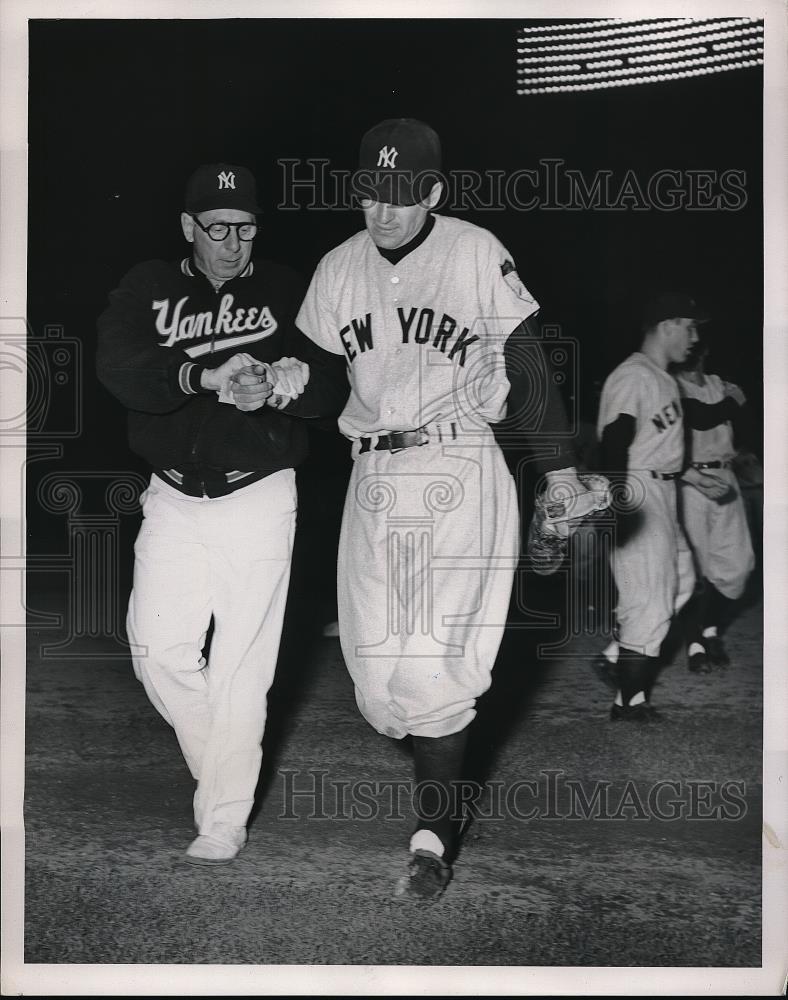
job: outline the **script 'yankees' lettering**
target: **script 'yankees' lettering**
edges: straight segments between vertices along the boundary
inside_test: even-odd
[[[229,338],[223,342],[223,348],[262,339],[274,333],[279,326],[268,306],[233,307],[234,297],[232,293],[226,293],[221,298],[218,310],[183,314],[189,299],[187,295],[179,299],[170,311],[170,299],[154,300],[150,306],[157,313],[155,326],[159,335],[166,339],[158,346],[171,347],[178,342],[186,340],[197,340],[218,335]],[[209,341],[186,348],[188,354],[193,357],[209,352],[211,345]]]
[[[398,307],[396,311],[401,331],[401,343],[406,344],[429,345],[463,367],[466,363],[466,353],[469,346],[480,339],[478,335],[470,335],[469,327],[460,327],[459,322],[445,312],[436,323],[436,311],[428,307],[412,307],[405,309]],[[375,350],[372,316],[368,311],[363,318],[354,318],[338,331],[344,349],[350,362],[368,350]]]

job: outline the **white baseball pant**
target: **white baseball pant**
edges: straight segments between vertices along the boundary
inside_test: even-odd
[[[661,645],[668,632],[673,615],[679,611],[692,595],[695,579],[692,557],[686,538],[678,523],[676,487],[675,481],[652,479],[648,473],[632,473],[629,478],[633,495],[642,499],[621,544],[615,544],[611,558],[613,572],[618,592],[616,613],[620,645],[646,656],[655,657],[659,655]]]
[[[514,481],[491,433],[473,443],[431,444],[395,452],[371,451],[355,458],[345,506],[338,558],[338,601],[341,644],[361,713],[376,730],[395,739],[409,734],[433,737],[447,736],[466,727],[475,716],[475,701],[488,687],[506,622],[519,546],[519,519]]]
[[[744,505],[734,472],[729,469],[714,469],[713,474],[729,482],[731,489],[729,496],[722,503],[710,499],[688,484],[682,486],[682,507],[683,523],[696,559],[699,574],[709,580],[718,591],[731,600],[736,600],[742,596],[749,576],[756,564]]]
[[[134,580],[127,620],[129,641],[145,650],[134,658],[134,670],[154,706],[174,729],[182,751],[197,785],[194,800],[195,823],[200,834],[210,833],[213,822],[245,827],[252,806],[261,764],[268,691],[274,678],[288,588],[297,503],[294,471],[287,468],[220,499],[186,497],[154,475],[143,501],[144,520],[135,545]],[[201,655],[212,614],[215,627],[207,665]]]

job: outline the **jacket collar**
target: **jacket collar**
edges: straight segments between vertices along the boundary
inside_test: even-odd
[[[195,265],[192,258],[187,257],[182,260],[180,267],[183,274],[192,277],[205,277],[201,271]],[[242,278],[248,277],[252,275],[254,270],[254,263],[251,259],[246,267],[237,277]]]

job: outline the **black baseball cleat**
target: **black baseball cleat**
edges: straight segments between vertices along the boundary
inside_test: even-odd
[[[703,638],[702,642],[705,648],[708,659],[711,664],[716,667],[725,667],[730,665],[730,659],[723,642],[719,636],[711,636]]]
[[[610,720],[614,722],[623,721],[627,722],[644,723],[658,722],[663,721],[663,716],[646,701],[634,706],[620,706],[615,704],[611,707]]]
[[[592,670],[600,681],[613,691],[617,691],[620,685],[619,680],[619,671],[618,664],[611,661],[602,653],[599,653],[591,662]]]
[[[688,669],[692,672],[698,674],[708,674],[712,672],[712,665],[705,651],[699,651],[688,656]]]
[[[441,896],[452,877],[453,872],[450,865],[433,852],[419,849],[411,854],[406,875],[399,879],[395,888],[395,899],[404,897],[426,901],[433,901]]]

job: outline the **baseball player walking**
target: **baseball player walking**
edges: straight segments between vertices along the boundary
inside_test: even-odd
[[[734,395],[727,395],[713,407],[689,399],[682,403],[677,382],[668,371],[669,366],[684,363],[698,338],[697,324],[704,319],[691,297],[667,292],[653,300],[645,309],[642,346],[611,373],[603,387],[598,418],[598,430],[606,469],[620,496],[616,543],[612,555],[612,567],[618,591],[618,637],[594,662],[595,671],[618,693],[610,714],[613,721],[649,722],[659,717],[648,700],[658,672],[660,649],[673,617],[692,596],[695,580],[692,555],[678,520],[676,487],[678,479],[713,503],[723,498],[730,485],[713,471],[685,465],[684,417],[692,427],[709,428],[730,417],[739,408]]]
[[[396,739],[411,737],[415,764],[417,828],[411,838],[407,874],[398,882],[397,893],[422,899],[440,895],[451,878],[457,829],[451,798],[463,774],[463,760],[476,700],[488,687],[505,624],[519,548],[516,487],[489,425],[503,418],[514,374],[506,346],[527,333],[525,324],[539,306],[518,277],[511,255],[491,233],[466,222],[433,213],[441,195],[441,145],[432,127],[413,119],[393,119],[371,128],[362,139],[356,188],[361,194],[366,228],[326,255],[319,263],[297,319],[298,327],[320,347],[347,360],[351,392],[338,426],[351,441],[354,463],[345,505],[338,559],[339,635],[361,713],[377,731]],[[564,450],[542,467],[554,496],[583,497],[587,490],[577,481],[570,455]],[[544,426],[559,434],[566,427],[561,401],[551,394]],[[299,413],[300,399],[287,408]]]
[[[281,355],[295,349],[311,362],[313,373],[335,360],[298,335],[293,323],[304,292],[302,282],[293,271],[267,260],[251,259],[259,209],[254,179],[245,167],[222,163],[202,166],[189,179],[180,224],[193,252],[174,264],[152,259],[127,273],[100,319],[97,370],[102,382],[128,410],[129,444],[154,470],[142,500],[144,518],[135,546],[134,582],[126,619],[135,672],[155,707],[173,728],[195,781],[194,814],[198,835],[185,852],[187,862],[218,865],[232,861],[247,840],[246,827],[260,770],[268,691],[274,676],[288,586],[296,511],[294,468],[306,455],[305,426],[273,408],[290,389],[289,370],[300,388],[309,371]],[[231,373],[256,362],[268,363],[254,379],[259,405],[244,412],[235,403]],[[207,662],[202,653],[212,619],[214,630]],[[337,412],[345,398],[337,395]]]
[[[680,495],[682,523],[691,545],[701,586],[696,614],[696,633],[690,636],[689,664],[692,671],[706,673],[730,663],[721,634],[744,590],[755,561],[744,504],[732,463],[736,455],[733,424],[726,420],[710,430],[691,430],[689,458],[692,468],[712,471],[727,483],[728,491],[717,501],[688,483],[683,483]],[[677,376],[682,396],[708,404],[721,403],[736,388],[704,370],[709,349],[706,342],[700,340]]]

